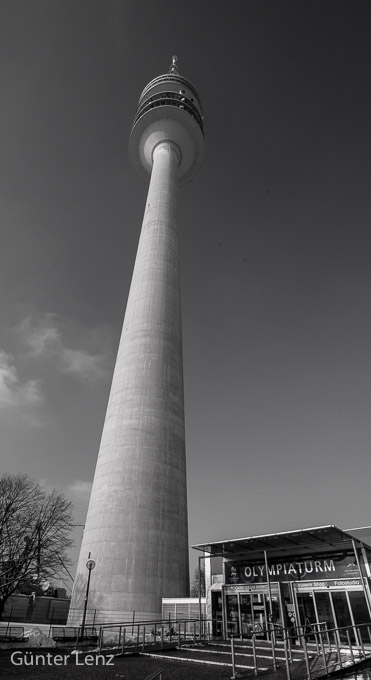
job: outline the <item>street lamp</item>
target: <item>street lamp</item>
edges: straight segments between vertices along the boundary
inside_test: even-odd
[[[86,566],[88,570],[88,576],[87,585],[84,602],[84,607],[82,623],[81,628],[81,637],[83,637],[86,617],[88,600],[90,582],[91,574],[92,571],[95,567],[95,562],[92,558],[91,560],[90,557],[91,553],[89,551],[89,558],[87,562],[86,561]]]

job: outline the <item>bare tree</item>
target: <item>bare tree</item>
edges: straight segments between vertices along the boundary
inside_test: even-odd
[[[25,475],[6,475],[0,477],[0,619],[3,612],[6,601],[20,586],[31,583],[36,586],[67,572],[70,562],[67,552],[74,542],[69,538],[73,523],[72,505],[63,495],[53,491],[47,494],[36,481]]]

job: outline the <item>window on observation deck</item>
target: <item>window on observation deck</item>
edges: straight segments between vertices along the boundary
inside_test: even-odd
[[[179,93],[171,91],[169,92],[161,92],[151,96],[144,101],[138,109],[134,124],[146,113],[150,110],[159,106],[174,106],[186,110],[197,122],[203,133],[203,123],[201,115],[193,103],[188,99],[182,95],[182,91]]]

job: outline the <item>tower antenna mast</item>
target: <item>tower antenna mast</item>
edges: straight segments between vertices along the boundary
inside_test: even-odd
[[[178,67],[178,58],[175,54],[173,57],[172,55],[172,62],[169,69],[169,73],[176,74],[178,75],[179,74]]]

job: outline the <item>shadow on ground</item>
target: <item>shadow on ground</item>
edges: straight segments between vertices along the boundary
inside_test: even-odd
[[[47,665],[41,665],[41,658],[36,666],[36,657],[41,654],[41,650],[33,650],[27,654],[27,662],[33,661],[33,665],[16,665],[11,661],[10,653],[0,655],[0,677],[6,680],[13,678],[20,678],[24,680],[64,680],[67,676],[68,680],[101,680],[105,679],[110,680],[144,680],[147,676],[155,671],[163,669],[162,680],[231,680],[231,669],[227,667],[219,668],[212,668],[169,660],[146,658],[138,656],[114,657],[110,665],[95,664],[87,666],[85,654],[78,657],[78,666],[72,657],[61,665],[56,665],[54,654],[50,654],[49,661],[45,658]],[[13,657],[14,662],[23,658],[23,654]],[[45,650],[41,656],[45,657]],[[95,659],[95,653],[91,656]],[[61,656],[66,652],[62,651]]]

